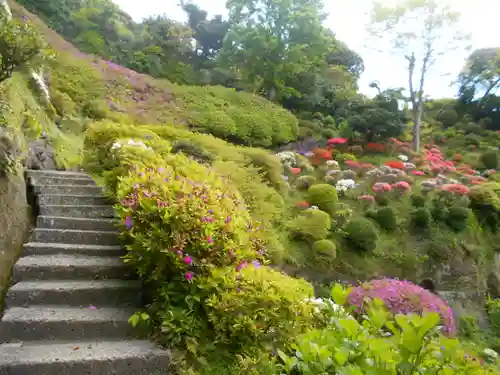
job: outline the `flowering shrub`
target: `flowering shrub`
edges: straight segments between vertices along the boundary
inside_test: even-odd
[[[404,194],[405,193],[411,192],[411,187],[408,182],[404,181],[401,181],[391,185],[392,190],[395,190],[400,192]]]
[[[412,174],[416,176],[424,176],[425,174],[425,172],[418,170],[415,170],[411,171]]]
[[[373,142],[367,143],[366,150],[372,152],[381,153],[385,152],[385,145]]]
[[[338,197],[337,190],[332,186],[328,184],[317,184],[310,187],[308,191],[308,200],[311,204],[316,206],[323,211],[329,214],[333,214],[335,211],[335,206],[338,201]]]
[[[366,201],[364,202],[374,203],[375,201],[375,197],[371,195],[362,195],[357,198],[361,201]]]
[[[326,149],[318,148],[316,148],[312,150],[312,151],[314,155],[314,158],[321,160],[331,160],[332,158],[332,154],[330,150]]]
[[[294,167],[295,166],[297,162],[295,153],[290,151],[285,151],[277,154],[275,155],[279,158],[283,165],[290,167]]]
[[[384,302],[387,308],[394,314],[410,314],[412,313],[421,315],[427,312],[433,312],[440,315],[444,327],[443,331],[448,335],[453,336],[456,332],[456,327],[452,311],[445,301],[441,299],[427,290],[408,281],[402,281],[388,278],[384,278],[365,283],[353,289],[349,296],[349,303],[355,306],[358,313],[363,313],[368,306],[367,300],[372,299],[378,299]]]
[[[392,187],[390,184],[386,183],[378,182],[380,183],[375,183],[372,187],[372,189],[375,193],[388,192],[392,191]]]
[[[125,236],[129,243],[127,258],[128,262],[136,266],[138,273],[144,280],[150,281],[158,277],[172,279],[184,278],[188,281],[195,277],[206,274],[212,266],[237,266],[244,262],[249,262],[262,258],[261,249],[255,239],[256,226],[252,222],[242,199],[229,183],[195,162],[188,159],[181,155],[171,155],[168,159],[168,165],[155,169],[139,169],[122,178],[118,186],[117,197],[120,203],[115,208],[126,228]]]
[[[306,201],[300,201],[295,204],[296,207],[302,209],[306,209],[310,207],[310,204]]]
[[[469,189],[467,186],[460,184],[446,184],[442,186],[441,185],[441,190],[455,194],[460,195],[466,195],[469,193]]]
[[[397,169],[404,170],[404,163],[400,161],[389,161],[385,163],[385,165],[391,168]]]
[[[348,141],[348,139],[346,138],[332,138],[327,141],[329,142],[327,142],[329,146],[338,145],[342,145],[347,143]]]
[[[400,161],[407,162],[408,162],[409,159],[407,155],[402,154],[398,154],[397,157]]]
[[[347,190],[352,189],[356,187],[356,184],[354,180],[352,179],[341,179],[343,180],[339,180],[336,184],[336,190],[339,192],[345,193]]]
[[[297,175],[301,173],[301,169],[299,168],[289,168],[290,172],[295,175]]]

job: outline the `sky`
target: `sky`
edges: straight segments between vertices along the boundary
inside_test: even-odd
[[[324,25],[333,30],[337,38],[345,43],[364,58],[365,70],[359,82],[361,92],[370,96],[374,94],[374,90],[369,88],[370,81],[378,81],[382,89],[393,87],[406,87],[408,74],[404,67],[405,62],[404,58],[390,54],[378,52],[376,43],[371,42],[367,46],[368,36],[365,27],[369,21],[368,13],[371,8],[372,0],[324,0],[325,6],[329,16]],[[495,25],[498,21],[498,14],[500,14],[500,0],[439,0],[452,5],[454,10],[458,11],[462,14],[461,23],[463,31],[471,34],[470,43],[473,49],[492,47],[500,47]],[[455,79],[463,66],[466,58],[470,52],[460,50],[447,55],[441,59],[439,64],[429,73],[425,91],[427,95],[434,98],[451,97],[456,94],[456,87],[450,87],[450,83]],[[147,16],[162,14],[179,21],[185,21],[186,17],[179,4],[180,0],[112,0],[137,21]],[[225,0],[192,0],[211,15],[219,14],[226,15]]]

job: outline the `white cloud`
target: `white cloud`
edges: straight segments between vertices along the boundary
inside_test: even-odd
[[[407,86],[407,74],[403,67],[404,63],[393,56],[379,53],[365,47],[367,37],[365,26],[368,21],[367,14],[371,8],[372,0],[325,0],[326,9],[330,15],[325,24],[336,33],[338,38],[360,54],[364,60],[366,68],[360,82],[362,92],[369,94],[374,93],[367,87],[372,80],[378,80],[383,88]],[[494,27],[500,10],[500,2],[496,0],[438,0],[448,2],[457,10],[462,13],[463,30],[471,33],[472,37],[471,43],[474,49],[500,46]],[[173,19],[184,21],[186,17],[179,4],[181,0],[112,0],[138,21],[150,15],[163,14]],[[429,77],[426,93],[434,97],[453,96],[457,89],[449,87],[450,82],[456,77],[462,67],[468,52],[462,51],[446,56],[439,69]],[[193,2],[199,5],[211,15],[220,14],[226,14],[225,7],[225,0],[198,0]]]

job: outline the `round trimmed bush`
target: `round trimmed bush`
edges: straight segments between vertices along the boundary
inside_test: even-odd
[[[447,212],[446,223],[454,230],[458,232],[464,230],[467,226],[469,215],[469,210],[464,207],[450,207]]]
[[[411,202],[412,206],[417,208],[421,207],[425,207],[426,202],[426,198],[424,196],[416,194],[412,194],[414,195],[411,195]]]
[[[316,178],[314,176],[308,175],[303,175],[305,176],[300,176],[296,181],[296,186],[297,190],[299,190],[303,191],[307,190],[316,182]]]
[[[338,201],[338,197],[337,190],[332,185],[326,184],[317,184],[310,187],[308,191],[308,200],[312,205],[316,206],[321,210],[331,215],[333,215],[335,211],[335,206]]]
[[[376,247],[379,236],[378,232],[375,226],[371,220],[365,218],[357,217],[349,221],[346,226],[344,236],[347,242],[356,249],[360,251],[373,251]]]
[[[327,139],[334,138],[336,136],[336,132],[332,129],[326,128],[322,130],[322,136]]]
[[[350,294],[348,300],[351,305],[356,306],[356,313],[364,313],[367,307],[366,299],[378,299],[384,302],[387,308],[394,314],[410,314],[412,313],[421,315],[428,311],[437,313],[441,316],[444,327],[444,332],[451,336],[456,334],[456,326],[452,310],[445,301],[429,291],[408,281],[404,281],[386,278],[365,283],[353,289]]]
[[[411,225],[415,227],[424,229],[429,227],[431,223],[432,216],[430,212],[427,208],[421,207],[420,207],[410,212],[410,219]]]
[[[293,220],[290,226],[293,233],[298,236],[310,241],[317,241],[326,238],[331,228],[331,217],[325,212],[315,209],[307,209],[301,213],[298,217]]]
[[[325,120],[324,116],[323,114],[319,112],[315,112],[313,115],[313,118],[322,122]]]
[[[396,229],[397,227],[397,219],[396,214],[393,208],[388,206],[386,207],[380,208],[376,213],[375,217],[375,221],[379,224],[381,228],[386,230],[388,231],[392,231]]]
[[[491,150],[485,152],[481,154],[480,159],[485,169],[496,169],[498,166],[498,152],[496,151]]]
[[[330,115],[329,115],[325,117],[323,123],[326,125],[335,125],[335,119]]]
[[[313,244],[312,250],[315,256],[325,257],[332,260],[336,258],[336,247],[335,243],[329,240],[325,239],[317,241]]]

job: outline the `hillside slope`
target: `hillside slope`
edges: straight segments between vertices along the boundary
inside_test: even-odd
[[[297,134],[297,120],[292,114],[260,97],[220,87],[211,87],[179,86],[164,80],[158,80],[93,56],[82,53],[47,26],[35,15],[27,11],[15,2],[9,1],[14,15],[19,18],[27,18],[37,26],[54,52],[54,57],[49,61],[46,73],[55,109],[60,117],[81,116],[96,119],[108,118],[122,122],[141,124],[151,124],[168,123],[187,127],[196,131],[207,132],[240,144],[263,146],[270,146],[284,143],[294,140]]]

